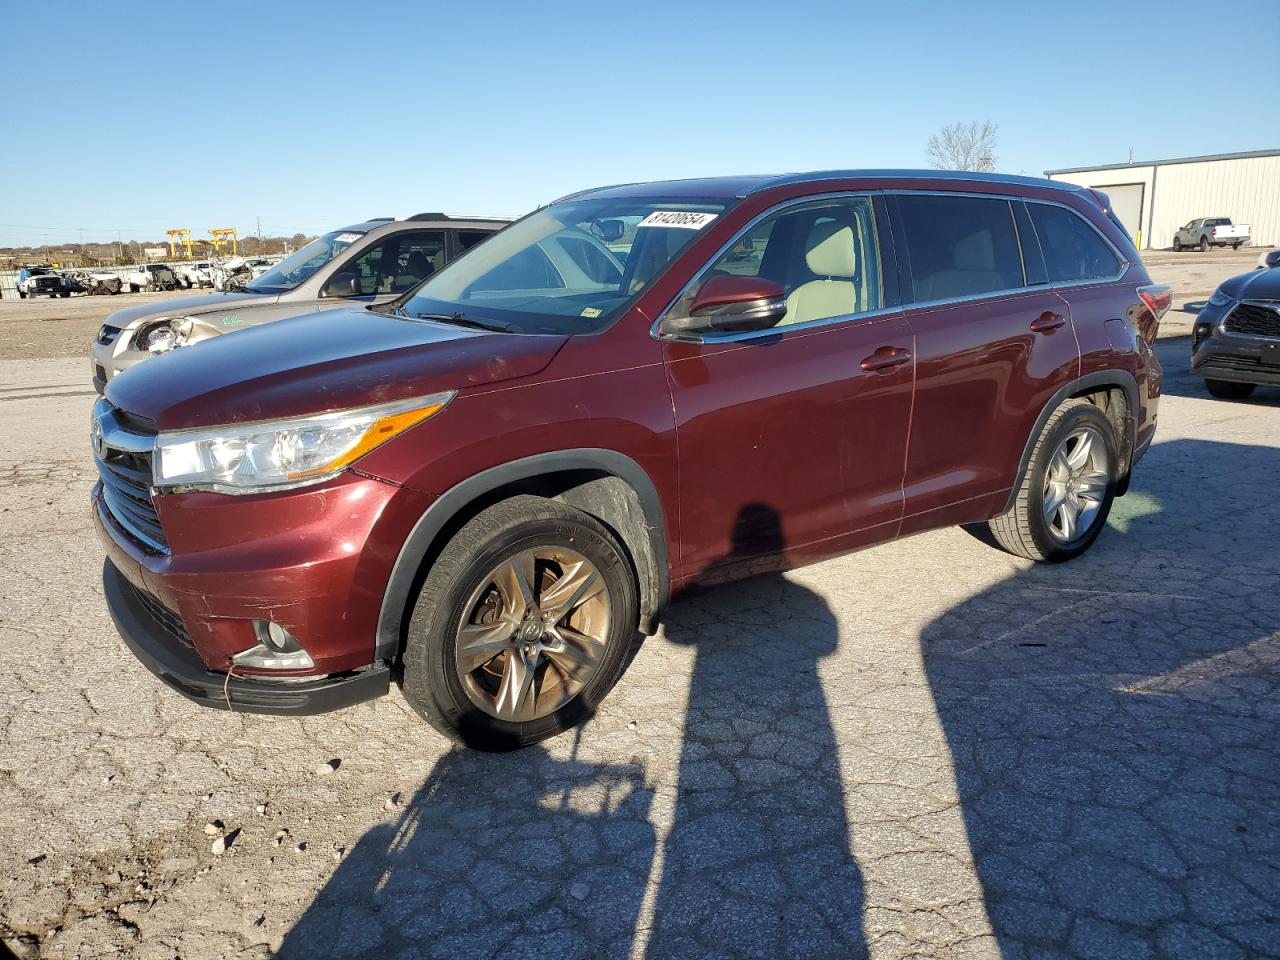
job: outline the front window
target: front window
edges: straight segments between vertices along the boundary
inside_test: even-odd
[[[568,200],[537,212],[498,233],[417,289],[415,295],[399,307],[407,316],[460,316],[479,322],[489,321],[522,333],[586,334],[602,329],[623,312],[693,240],[724,212],[726,203],[625,198]]]
[[[322,267],[359,240],[365,234],[355,231],[334,231],[309,243],[245,286],[246,290],[259,293],[282,293],[294,289],[313,275]]]

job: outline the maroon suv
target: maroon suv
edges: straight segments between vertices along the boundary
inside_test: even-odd
[[[113,380],[94,412],[95,516],[106,549],[105,594],[124,641],[162,679],[196,702],[254,712],[311,714],[383,695],[394,677],[417,712],[447,734],[482,747],[509,747],[539,740],[585,718],[618,679],[637,631],[651,634],[669,597],[692,584],[810,562],[945,525],[983,523],[1006,550],[1036,560],[1065,561],[1089,547],[1154,434],[1162,373],[1151,346],[1171,292],[1153,284],[1102,194],[1058,182],[977,174],[856,171],[623,185],[571,195],[522,219],[391,304],[298,317],[161,357]]]

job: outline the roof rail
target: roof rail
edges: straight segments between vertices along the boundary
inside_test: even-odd
[[[369,218],[366,222],[394,222],[395,218],[393,217],[375,217]]]
[[[442,212],[426,212],[413,215],[406,219],[409,221],[451,220],[452,218]]]

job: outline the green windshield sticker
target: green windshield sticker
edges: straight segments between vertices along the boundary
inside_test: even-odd
[[[241,318],[237,315],[234,315],[223,318],[221,322],[225,326],[231,326],[239,324],[241,322]]]

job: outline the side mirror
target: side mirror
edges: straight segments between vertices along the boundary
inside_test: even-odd
[[[354,273],[339,273],[326,282],[321,292],[321,296],[325,298],[341,298],[359,296],[362,292],[359,279]]]
[[[668,316],[663,323],[664,333],[700,335],[709,332],[740,332],[766,329],[775,325],[786,316],[787,309],[785,291],[780,284],[764,278],[727,275],[719,275],[706,280],[700,287],[688,309],[687,315]]]

